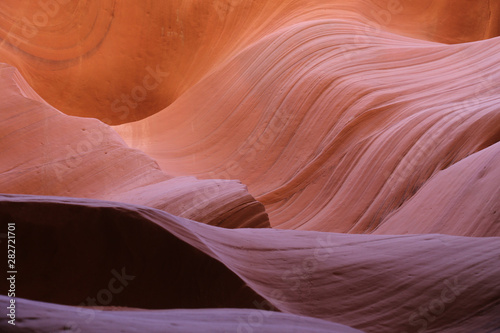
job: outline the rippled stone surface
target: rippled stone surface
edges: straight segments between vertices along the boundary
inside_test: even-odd
[[[500,268],[500,36],[500,1],[439,0],[208,0],[136,1],[46,0],[31,4],[2,0],[0,11],[0,242],[7,242],[7,224],[16,225],[16,327],[5,314],[0,317],[1,332],[401,332],[496,332],[500,326]],[[0,283],[0,304],[5,310],[11,303],[9,279]]]

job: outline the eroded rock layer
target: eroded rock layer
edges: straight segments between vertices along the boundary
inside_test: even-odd
[[[18,310],[30,317],[26,318],[14,328],[3,326],[5,333],[29,333],[34,328],[41,333],[51,333],[60,331],[79,330],[86,332],[108,332],[113,329],[118,330],[123,333],[134,333],[138,331],[152,333],[164,333],[165,331],[179,333],[196,333],[243,332],[256,329],[260,332],[265,333],[292,332],[297,331],[315,333],[360,333],[363,332],[346,326],[311,318],[275,312],[268,312],[263,310],[235,309],[168,310],[144,311],[137,309],[127,311],[123,309],[119,311],[103,311],[99,309],[84,309],[18,299]],[[0,296],[0,306],[8,306],[8,299],[4,296]],[[88,318],[93,318],[89,322]]]
[[[193,177],[173,178],[162,171],[156,162],[139,150],[129,148],[110,127],[95,119],[78,118],[65,115],[41,100],[29,87],[16,70],[11,66],[0,64],[0,85],[2,100],[0,107],[0,150],[2,154],[0,162],[0,192],[7,193],[53,195],[114,200],[145,205],[166,210],[181,216],[224,227],[267,227],[269,223],[264,207],[248,194],[246,187],[237,181],[211,180],[198,180]]]
[[[3,0],[0,6],[0,59],[16,66],[40,95],[55,107],[71,115],[96,117],[115,124],[143,118],[156,112],[169,105],[200,79],[226,60],[252,43],[275,31],[305,21],[342,18],[357,22],[370,22],[372,27],[363,30],[379,32],[385,30],[423,39],[448,43],[466,42],[499,36],[500,4],[496,1],[446,0],[289,0],[284,1],[252,0],[175,0],[165,1],[147,0],[139,2],[131,0],[47,0],[29,4],[21,4],[16,0]],[[358,42],[360,35],[350,35],[351,42]],[[137,86],[147,88],[141,92],[135,90]],[[135,101],[131,98],[134,94],[139,98]]]
[[[6,0],[0,1],[0,194],[0,244],[13,235],[4,233],[15,224],[16,280],[0,279],[0,295],[15,288],[15,296],[0,296],[0,306],[5,309],[13,298],[18,302],[16,328],[5,315],[0,316],[0,331],[39,332],[321,332],[490,333],[500,330],[500,214],[500,2],[463,0],[143,0],[43,0],[32,3]]]
[[[81,296],[97,294],[108,286],[114,266],[119,272],[124,266],[127,279],[125,288],[112,299],[115,305],[155,307],[166,302],[169,307],[199,307],[206,302],[223,301],[225,295],[243,305],[251,304],[266,310],[272,308],[241,285],[241,281],[282,312],[324,319],[356,328],[366,332],[414,332],[425,328],[427,332],[488,332],[498,328],[500,288],[497,282],[500,277],[500,270],[496,264],[500,253],[499,238],[473,238],[432,234],[397,236],[371,235],[351,235],[316,232],[263,229],[223,229],[180,218],[151,208],[85,199],[5,195],[0,198],[0,213],[3,221],[15,221],[23,238],[19,249],[28,249],[27,244],[36,244],[37,251],[24,250],[19,256],[25,271],[19,297],[28,296],[41,300],[52,298],[61,303],[79,304]],[[48,216],[41,224],[40,215]],[[56,248],[63,250],[53,255]]]
[[[466,44],[447,45],[407,38],[392,33],[367,31],[366,25],[336,20],[316,20],[300,23],[274,33],[251,45],[190,89],[166,109],[142,121],[119,126],[117,130],[127,142],[153,156],[164,170],[176,175],[190,174],[208,178],[240,179],[255,197],[267,207],[273,226],[281,228],[360,233],[372,232],[435,175],[474,154],[496,143],[500,138],[500,38]],[[486,185],[492,188],[481,192],[481,199],[469,203],[467,211],[489,211],[471,222],[468,215],[454,216],[454,229],[428,220],[430,227],[405,225],[408,233],[426,230],[457,235],[498,236],[498,214],[493,213],[498,207],[498,167],[493,166],[486,171],[497,181]],[[449,209],[460,209],[459,193],[450,193]],[[363,42],[352,44],[352,36],[360,36]],[[482,186],[469,179],[468,186]],[[471,223],[475,225],[465,228],[459,227]]]

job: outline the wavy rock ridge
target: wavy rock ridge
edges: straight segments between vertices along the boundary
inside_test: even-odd
[[[16,223],[16,283],[17,327],[8,323],[9,317],[0,315],[0,331],[12,332],[354,332],[416,332],[483,333],[500,332],[500,270],[497,263],[500,256],[500,2],[460,0],[254,0],[90,1],[46,0],[31,4],[5,0],[0,3],[0,189],[0,243],[6,239],[7,223]],[[10,289],[10,281],[2,278],[0,294]],[[0,307],[6,308],[12,298],[0,295]]]
[[[224,294],[244,306],[246,299],[266,310],[274,308],[246,289],[241,290],[240,280],[282,312],[329,320],[370,332],[416,331],[425,328],[427,332],[487,332],[500,327],[498,321],[500,289],[497,283],[500,273],[496,264],[500,251],[500,243],[497,238],[474,238],[439,235],[376,236],[262,229],[222,229],[173,216],[162,211],[144,207],[82,199],[5,195],[0,198],[0,212],[3,220],[14,220],[25,237],[23,244],[36,243],[37,254],[29,253],[28,246],[21,246],[25,251],[19,255],[28,272],[41,270],[35,263],[43,263],[44,273],[35,281],[27,281],[20,296],[46,301],[78,305],[86,295],[99,295],[99,286],[106,285],[113,269],[124,266],[126,275],[136,276],[125,290],[114,298],[112,305],[148,308],[161,308],[213,307],[214,297],[205,293],[214,293],[220,306],[226,306]],[[99,237],[86,252],[79,251],[78,243],[89,244],[89,237]],[[87,285],[89,290],[61,288],[61,282],[65,285]],[[68,250],[54,255],[51,249],[59,246]],[[43,214],[50,223],[40,224],[38,216]],[[94,281],[80,282],[90,276]],[[152,256],[151,249],[162,257]],[[70,295],[60,289],[73,290]],[[35,239],[52,239],[41,242]]]
[[[269,226],[268,218],[261,204],[251,197],[241,183],[234,181],[212,180],[198,180],[192,177],[174,178],[161,171],[156,162],[140,151],[128,148],[121,138],[108,126],[94,119],[85,119],[66,116],[44,102],[33,92],[15,69],[2,64],[0,82],[4,102],[0,106],[0,131],[2,135],[0,142],[0,148],[3,154],[0,166],[0,190],[5,193],[53,195],[114,200],[145,205],[166,210],[175,214],[203,222],[226,227],[264,227]]]
[[[72,115],[97,117],[114,124],[140,119],[159,111],[180,97],[183,93],[220,64],[251,44],[272,33],[295,24],[315,20],[344,18],[352,22],[369,22],[373,27],[365,30],[386,30],[422,39],[448,43],[468,42],[500,35],[500,4],[494,1],[446,0],[288,0],[279,2],[264,0],[245,1],[241,0],[174,0],[166,2],[147,0],[141,2],[109,0],[102,1],[48,0],[29,5],[21,5],[15,0],[4,0],[0,5],[0,58],[20,69],[21,73],[42,97],[58,109]],[[146,93],[139,103],[129,102],[134,88],[159,67],[167,76],[161,76],[157,86]],[[153,81],[149,81],[150,87],[157,84]],[[351,36],[352,43],[356,36]]]
[[[275,33],[250,46],[193,87],[166,109],[142,121],[119,126],[117,130],[127,142],[153,156],[164,170],[176,175],[193,174],[202,177],[240,179],[269,212],[272,225],[279,228],[361,233],[371,232],[380,226],[428,181],[448,168],[478,152],[498,142],[500,135],[500,64],[497,55],[500,50],[500,39],[455,45],[445,45],[412,39],[389,33],[365,34],[365,25],[334,20],[317,20],[301,23]],[[498,236],[498,201],[497,183],[493,182],[482,198],[469,204],[468,211],[488,211],[468,229],[458,226],[471,224],[468,214],[455,219],[453,229],[438,226],[430,220],[430,226],[412,224],[401,212],[401,222],[408,233],[424,232],[452,233],[457,235]],[[455,193],[449,193],[450,209],[457,210],[460,205]],[[364,36],[363,44],[349,44],[353,35]],[[498,179],[498,168],[488,168],[492,178]],[[467,187],[479,186],[470,179]],[[498,154],[492,147],[490,156]]]

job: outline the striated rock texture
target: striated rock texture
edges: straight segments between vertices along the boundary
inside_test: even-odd
[[[24,235],[17,240],[18,271],[22,272],[16,282],[19,297],[68,305],[116,305],[143,308],[165,309],[169,308],[254,307],[253,302],[266,304],[261,297],[251,290],[233,273],[225,266],[183,242],[167,231],[145,218],[138,212],[121,212],[121,204],[108,202],[88,201],[80,199],[2,195],[0,205],[0,218],[7,223],[15,222],[17,234]],[[103,286],[117,296],[111,297],[99,294]],[[44,216],[43,222],[37,217]],[[140,210],[146,208],[135,207]]]
[[[344,36],[357,44],[367,31],[391,31],[421,39],[449,43],[468,42],[500,35],[500,5],[499,1],[443,0],[293,0],[276,1],[264,0],[171,0],[167,1],[147,0],[138,2],[131,0],[44,0],[29,5],[21,4],[16,0],[3,0],[0,5],[0,58],[17,67],[39,94],[53,106],[71,115],[98,117],[114,124],[143,118],[156,112],[172,103],[204,76],[249,45],[282,28],[287,29],[295,24],[316,20],[340,19],[358,22],[371,22],[371,28],[363,28],[361,36]],[[131,100],[137,85],[147,89],[145,93],[137,91],[138,100]]]
[[[2,153],[0,164],[0,192],[7,193],[33,194],[105,199],[151,206],[194,220],[224,227],[267,227],[269,223],[264,207],[248,194],[246,187],[237,181],[221,180],[198,180],[193,177],[173,178],[161,171],[157,163],[142,152],[129,148],[111,128],[97,120],[72,117],[63,114],[44,102],[33,92],[15,69],[10,66],[0,64],[0,86],[2,97],[0,108],[0,149]]]
[[[180,333],[199,333],[240,332],[251,331],[253,326],[257,326],[259,332],[265,333],[282,332],[337,333],[359,333],[363,332],[341,325],[316,319],[300,316],[260,310],[251,314],[259,324],[250,325],[248,310],[230,309],[167,310],[147,311],[105,311],[94,309],[87,309],[75,308],[52,304],[31,301],[20,299],[19,304],[20,311],[30,314],[30,318],[13,329],[5,326],[5,333],[29,333],[35,326],[37,332],[44,333],[73,330],[85,332],[108,332],[114,329],[124,333],[142,332],[155,333],[173,332]],[[7,305],[8,299],[0,294],[0,302],[1,306]],[[94,318],[90,321],[85,320],[90,314]]]
[[[490,332],[499,327],[500,270],[496,264],[500,253],[500,241],[496,238],[469,238],[434,234],[397,236],[369,235],[350,235],[329,233],[264,229],[223,229],[176,217],[162,211],[145,207],[83,199],[5,195],[0,197],[0,214],[2,220],[16,221],[20,240],[18,256],[24,273],[18,280],[19,297],[75,305],[96,305],[85,301],[86,294],[99,300],[102,288],[109,286],[115,270],[125,277],[124,288],[105,305],[151,308],[253,307],[261,310],[246,310],[249,317],[273,308],[253,292],[260,294],[278,310],[287,313],[324,319],[369,332],[415,332],[423,329],[427,332]],[[258,332],[261,320],[248,319]],[[35,308],[22,315],[29,318]],[[61,325],[62,318],[55,317],[54,321]],[[29,243],[38,251],[29,251]],[[45,216],[44,222],[40,223],[40,216]],[[66,251],[54,251],[62,247]]]
[[[136,1],[46,0],[30,3],[2,0],[0,7],[0,240],[4,245],[8,223],[16,224],[16,275],[17,327],[12,326],[5,315],[0,316],[0,331],[41,332],[399,332],[490,333],[500,331],[500,70],[500,2],[463,0],[207,0]],[[5,309],[12,297],[5,296],[12,282],[0,279],[0,306]]]
[[[333,20],[316,20],[304,22],[276,32],[249,46],[190,89],[167,108],[145,120],[120,126],[117,130],[127,142],[154,157],[163,169],[174,175],[194,174],[200,177],[238,179],[249,186],[250,192],[266,206],[273,226],[281,228],[360,233],[369,233],[384,224],[387,218],[417,192],[427,181],[455,164],[496,143],[500,138],[500,38],[467,44],[447,45],[412,39],[385,32],[365,32],[365,25]],[[412,226],[407,216],[400,215],[407,233],[427,231],[459,235],[498,236],[499,206],[497,164],[484,171],[497,181],[483,186],[492,188],[481,192],[481,199],[468,203],[467,212],[485,211],[474,221],[466,214],[454,215],[453,229],[428,219],[419,226]],[[458,192],[449,192],[448,209],[457,210],[461,205]],[[480,186],[477,178],[468,180],[467,188]],[[352,36],[362,36],[362,43],[352,44]],[[479,172],[478,166],[468,164]],[[417,209],[426,210],[420,204]]]

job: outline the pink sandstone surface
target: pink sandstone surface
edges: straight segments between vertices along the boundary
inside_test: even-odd
[[[49,0],[31,4],[2,0],[0,7],[0,242],[6,243],[7,223],[15,223],[17,236],[16,327],[1,313],[1,332],[399,332],[500,333],[500,2],[461,0],[241,0],[105,1]],[[5,310],[10,301],[8,279],[1,278],[0,305]]]

